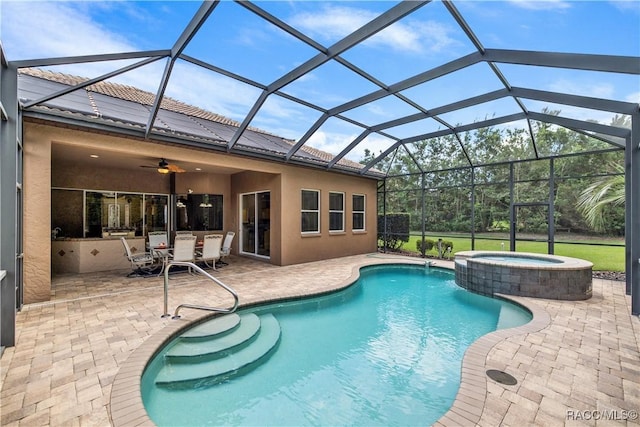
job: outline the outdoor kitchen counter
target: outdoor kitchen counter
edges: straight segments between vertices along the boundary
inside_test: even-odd
[[[82,273],[113,270],[130,268],[130,264],[124,254],[124,247],[118,236],[108,238],[59,238],[51,241],[51,261],[53,274],[68,273]],[[127,240],[131,248],[137,252],[145,252],[145,239],[141,237],[129,237]]]

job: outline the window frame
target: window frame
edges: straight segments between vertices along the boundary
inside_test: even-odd
[[[333,191],[329,191],[329,233],[341,233],[345,232],[345,192]],[[331,209],[331,195],[341,195],[342,206],[340,210],[335,209]],[[331,218],[332,214],[341,214],[341,229],[331,229],[332,225]]]
[[[352,194],[352,231],[357,232],[361,232],[366,231],[366,194]],[[361,211],[355,209],[355,197],[362,197],[363,208]],[[362,215],[362,228],[355,228],[355,215]]]
[[[303,188],[300,190],[301,200],[300,206],[301,212],[301,224],[300,222],[301,230],[301,234],[304,235],[319,234],[321,229],[321,214],[320,216],[321,209],[321,205],[320,190],[314,189],[309,189]],[[317,220],[317,230],[303,230],[303,213],[315,213]],[[303,197],[304,192],[312,192],[316,194],[317,209],[304,209],[304,206],[303,206],[305,198]]]

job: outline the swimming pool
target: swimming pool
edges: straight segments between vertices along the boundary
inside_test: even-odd
[[[522,325],[532,318],[528,312],[510,303],[470,293],[457,286],[452,273],[444,270],[412,266],[376,266],[362,269],[360,280],[346,290],[321,297],[280,304],[272,304],[241,311],[243,317],[254,314],[267,319],[276,318],[280,332],[278,344],[257,364],[237,375],[233,372],[217,378],[156,385],[156,381],[164,375],[164,358],[177,344],[168,345],[144,372],[143,379],[143,401],[152,420],[159,425],[341,425],[349,424],[418,425],[431,424],[443,415],[452,404],[459,386],[461,359],[467,347],[480,336],[496,329]]]

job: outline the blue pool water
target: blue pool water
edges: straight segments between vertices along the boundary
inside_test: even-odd
[[[158,426],[181,425],[246,425],[250,426],[321,425],[430,425],[442,416],[452,404],[459,386],[461,361],[466,348],[481,336],[499,328],[518,326],[528,322],[532,317],[526,310],[507,302],[470,293],[456,286],[452,272],[435,268],[408,266],[376,266],[362,269],[357,283],[343,291],[326,296],[286,303],[268,305],[250,309],[256,313],[272,313],[280,324],[281,336],[279,344],[266,361],[254,369],[214,385],[206,386],[163,388],[154,386],[154,378],[162,363],[162,352],[148,368],[143,377],[143,400],[150,417]]]

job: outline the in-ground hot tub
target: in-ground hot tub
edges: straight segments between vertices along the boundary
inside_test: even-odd
[[[465,251],[456,253],[455,260],[456,283],[463,288],[485,295],[501,294],[567,300],[582,300],[589,299],[592,295],[592,270],[593,264],[584,260],[560,256],[518,252],[488,251]]]

